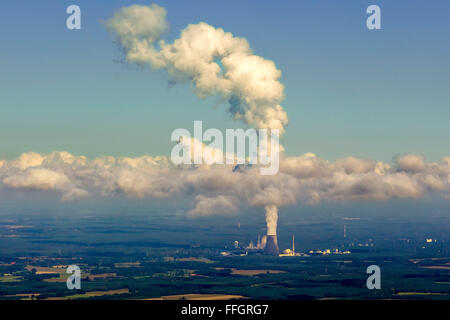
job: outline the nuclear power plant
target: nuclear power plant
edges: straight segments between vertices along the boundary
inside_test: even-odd
[[[247,247],[247,249],[259,250],[263,250],[264,253],[270,255],[278,255],[279,251],[277,237],[276,235],[263,235],[260,241],[259,236],[258,237],[258,242],[256,247]]]
[[[279,251],[277,237],[276,235],[264,235],[260,238],[258,234],[258,239],[257,246],[254,246],[252,241],[245,249],[248,251],[261,251],[265,254],[272,255],[278,255]]]
[[[279,252],[276,227],[277,229],[278,211],[277,207],[272,205],[272,206],[265,206],[266,212],[267,234],[262,236],[263,237],[258,236],[257,246],[254,246],[252,240],[250,243],[245,249],[248,251],[260,252],[261,251],[265,254],[269,255],[278,256]]]

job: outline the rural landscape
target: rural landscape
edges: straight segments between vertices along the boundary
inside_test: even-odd
[[[375,219],[348,217],[336,214],[335,218],[323,223],[317,214],[306,215],[301,219],[280,227],[280,248],[291,248],[291,234],[296,234],[295,248],[302,256],[272,256],[246,249],[250,241],[256,242],[258,230],[263,231],[264,225],[259,230],[252,221],[245,223],[221,221],[214,227],[207,221],[189,220],[173,217],[136,215],[128,218],[83,216],[84,217],[57,216],[37,217],[32,215],[10,216],[3,214],[0,220],[0,236],[3,244],[0,250],[0,299],[54,300],[65,299],[135,299],[190,300],[217,299],[221,300],[270,299],[448,299],[450,295],[450,268],[448,227],[430,218],[425,221],[421,218],[408,224],[387,217]],[[379,265],[382,273],[382,290],[368,290],[366,286],[366,268],[371,264]],[[65,284],[69,274],[65,271],[70,264],[81,268],[81,290],[69,290]],[[423,224],[422,228],[413,227],[418,222]],[[403,234],[394,233],[400,226]],[[369,232],[371,228],[384,231]],[[233,241],[239,241],[237,249]]]

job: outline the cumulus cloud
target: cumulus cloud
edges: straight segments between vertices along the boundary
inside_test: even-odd
[[[195,198],[195,204],[193,208],[187,212],[188,215],[201,216],[211,215],[216,214],[235,214],[238,210],[238,201],[233,197],[228,196],[220,195],[213,197],[208,197],[201,195],[197,195]]]
[[[318,177],[330,174],[330,167],[328,161],[321,159],[314,154],[310,153],[305,154],[297,157],[291,157],[282,159],[281,171],[299,178],[305,178]]]
[[[43,158],[40,154],[33,152],[27,152],[29,153],[24,153],[17,159],[13,162],[10,164],[21,169],[25,169],[41,165],[44,159]]]
[[[348,158],[339,159],[335,162],[335,166],[338,168],[343,169],[347,174],[360,173],[366,173],[374,170],[376,163],[373,161],[367,159],[363,159],[355,157],[346,157]]]
[[[74,188],[64,193],[61,198],[61,201],[71,201],[83,199],[89,196],[89,193],[85,190],[77,188]]]
[[[437,176],[430,174],[426,174],[420,177],[420,179],[421,183],[427,188],[431,191],[440,191],[444,190],[445,186],[445,183]]]
[[[163,40],[159,40],[161,35],[168,27],[166,20],[166,9],[154,4],[150,6],[136,5],[119,9],[113,16],[105,22],[105,26],[116,38],[118,42],[125,52],[127,62],[150,66],[154,69],[165,69],[171,82],[193,82],[198,97],[218,96],[229,103],[229,111],[233,118],[256,128],[278,129],[282,134],[288,122],[287,115],[280,104],[284,97],[284,86],[280,83],[281,71],[277,69],[273,62],[262,57],[254,55],[246,39],[234,36],[220,28],[216,28],[203,22],[188,25],[181,33],[180,37],[172,43],[167,43]]]
[[[155,198],[171,200],[181,198],[193,198],[192,208],[187,210],[190,215],[230,214],[236,212],[239,208],[276,206],[280,207],[297,203],[317,204],[321,202],[382,201],[398,198],[422,198],[432,194],[440,195],[446,198],[450,192],[450,164],[444,160],[440,163],[428,163],[421,157],[421,165],[415,166],[403,164],[400,170],[398,163],[391,165],[366,159],[346,158],[331,162],[312,154],[282,158],[280,164],[280,172],[273,176],[261,176],[258,166],[240,166],[238,170],[234,165],[174,166],[167,157],[155,157],[147,155],[140,157],[114,157],[108,156],[92,159],[63,152],[54,152],[47,155],[34,155],[33,158],[40,159],[40,165],[29,167],[16,165],[27,158],[29,154],[22,155],[17,159],[9,161],[3,160],[0,169],[0,189],[34,189],[60,192],[62,201],[77,201],[89,196],[98,197],[113,197],[120,195],[132,198]]]
[[[47,169],[41,168],[34,169],[28,169],[22,172],[17,173],[9,176],[3,179],[3,183],[7,186],[11,188],[19,188],[42,189],[63,189],[65,185],[69,184],[69,180],[65,174]]]
[[[442,160],[442,162],[446,164],[448,166],[450,166],[450,157],[444,157]]]
[[[11,161],[2,161],[3,165],[0,168],[0,187],[12,189],[22,189],[35,190],[54,191],[62,194],[61,201],[67,201],[76,200],[87,197],[89,195],[88,191],[78,187],[76,179],[83,171],[86,166],[87,157],[82,156],[78,157],[66,152],[55,152],[45,155],[30,152],[23,154],[16,159]],[[92,173],[93,168],[89,169]],[[96,174],[100,174],[97,170]]]
[[[421,156],[410,154],[407,154],[396,157],[396,161],[397,167],[399,171],[417,172],[422,171],[425,167],[426,166],[425,161],[423,156]]]

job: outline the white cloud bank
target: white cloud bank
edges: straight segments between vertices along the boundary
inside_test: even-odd
[[[361,158],[349,157],[330,162],[320,158],[313,154],[281,158],[280,171],[276,176],[261,176],[257,166],[248,167],[244,166],[237,167],[226,165],[174,166],[167,157],[144,156],[135,158],[125,157],[102,157],[91,159],[84,156],[77,156],[64,152],[54,152],[46,155],[27,153],[12,161],[0,160],[0,192],[5,189],[14,190],[41,190],[45,192],[60,193],[62,201],[74,201],[88,197],[111,197],[122,195],[132,198],[165,198],[169,201],[183,197],[192,199],[192,207],[187,213],[192,215],[233,214],[246,207],[261,206],[281,206],[299,203],[317,204],[323,202],[342,202],[371,200],[382,201],[398,198],[424,198],[434,194],[450,199],[450,162],[446,157],[439,163],[427,163],[423,157],[409,154],[396,157],[392,165]]]

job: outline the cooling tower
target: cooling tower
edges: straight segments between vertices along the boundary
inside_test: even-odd
[[[279,250],[277,242],[277,236],[275,235],[267,235],[266,245],[265,245],[264,249],[264,253],[266,254],[273,255],[277,255],[279,254]]]

